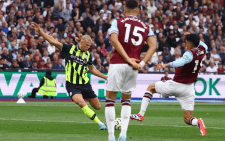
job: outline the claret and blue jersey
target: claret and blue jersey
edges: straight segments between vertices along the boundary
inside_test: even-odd
[[[130,58],[140,59],[140,56],[142,48],[146,40],[149,36],[154,36],[154,34],[150,27],[141,20],[134,16],[128,16],[118,19],[114,20],[112,23],[112,25],[110,30],[110,34],[114,33],[118,34],[118,39],[127,54]],[[128,64],[116,50],[114,52],[110,62],[112,64]]]
[[[177,67],[174,78],[173,80],[177,82],[184,83],[186,84],[195,82],[197,79],[198,74],[200,69],[201,69],[202,65],[202,60],[204,57],[208,49],[207,45],[204,42],[200,41],[199,45],[197,48],[190,50],[189,50],[184,53],[182,58],[177,60],[170,63],[169,63],[171,67]]]

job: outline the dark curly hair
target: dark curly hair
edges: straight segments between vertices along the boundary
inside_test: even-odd
[[[200,40],[200,39],[198,35],[194,34],[189,34],[186,36],[186,40],[192,42],[196,48],[199,44]]]
[[[138,7],[139,5],[139,1],[137,0],[126,0],[126,7],[129,9],[134,9]]]

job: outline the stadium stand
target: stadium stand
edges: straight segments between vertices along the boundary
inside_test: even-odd
[[[64,69],[65,63],[64,57],[58,49],[46,41],[31,28],[30,23],[35,22],[39,24],[44,31],[62,43],[77,44],[74,39],[79,33],[90,35],[93,41],[89,50],[92,56],[93,62],[97,69],[103,72],[107,72],[108,68],[109,60],[115,49],[108,34],[112,21],[124,16],[125,0],[33,0],[1,0],[0,5],[0,71],[24,69],[33,69],[37,70],[42,69]],[[217,73],[219,68],[219,73],[223,73],[225,64],[225,1],[221,0],[140,0],[140,12],[138,17],[152,28],[155,34],[155,38],[157,41],[157,51],[153,56],[149,64],[144,66],[140,73],[154,72],[154,64],[161,63],[166,63],[179,58],[186,50],[186,45],[183,33],[188,32],[198,34],[201,40],[207,44],[209,48],[208,53],[204,60],[201,72],[206,74]],[[146,51],[148,46],[143,45],[142,56]],[[174,73],[174,68],[169,70]],[[157,59],[162,58],[162,62]],[[209,72],[205,71],[212,70]]]

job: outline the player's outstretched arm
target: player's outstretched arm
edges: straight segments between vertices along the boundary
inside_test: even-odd
[[[186,64],[190,63],[193,59],[193,55],[190,51],[186,51],[183,55],[183,57],[177,60],[167,64],[158,64],[156,67],[157,70],[162,68],[171,67],[176,67],[174,68],[184,66]]]
[[[169,64],[170,67],[176,67],[174,68],[184,66],[186,64],[190,63],[193,59],[193,55],[191,51],[186,51],[183,55],[183,57],[177,60],[170,63]]]
[[[143,67],[144,65],[144,64],[148,62],[151,58],[152,56],[155,52],[157,48],[156,46],[156,42],[154,36],[150,36],[146,39],[147,45],[148,43],[149,48],[144,57],[142,61],[144,62],[142,65],[142,62],[140,63]]]
[[[35,31],[39,33],[39,35],[40,35],[50,43],[55,46],[59,49],[61,49],[62,45],[63,44],[57,41],[51,36],[42,31],[39,25],[33,22],[32,23],[32,28],[36,30]]]
[[[94,65],[90,65],[92,66],[88,66],[90,72],[96,76],[97,76],[106,80],[107,78],[107,76],[103,74],[94,67]]]
[[[135,59],[131,59],[127,54],[121,44],[118,39],[118,34],[114,33],[112,33],[111,36],[112,41],[114,46],[116,50],[123,58],[127,63],[131,64],[133,68],[137,69],[138,68],[138,64],[135,62],[140,60]]]

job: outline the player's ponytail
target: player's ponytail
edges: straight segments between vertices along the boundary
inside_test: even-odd
[[[76,37],[75,40],[76,42],[80,42],[83,36],[82,34],[79,34],[79,37]]]

